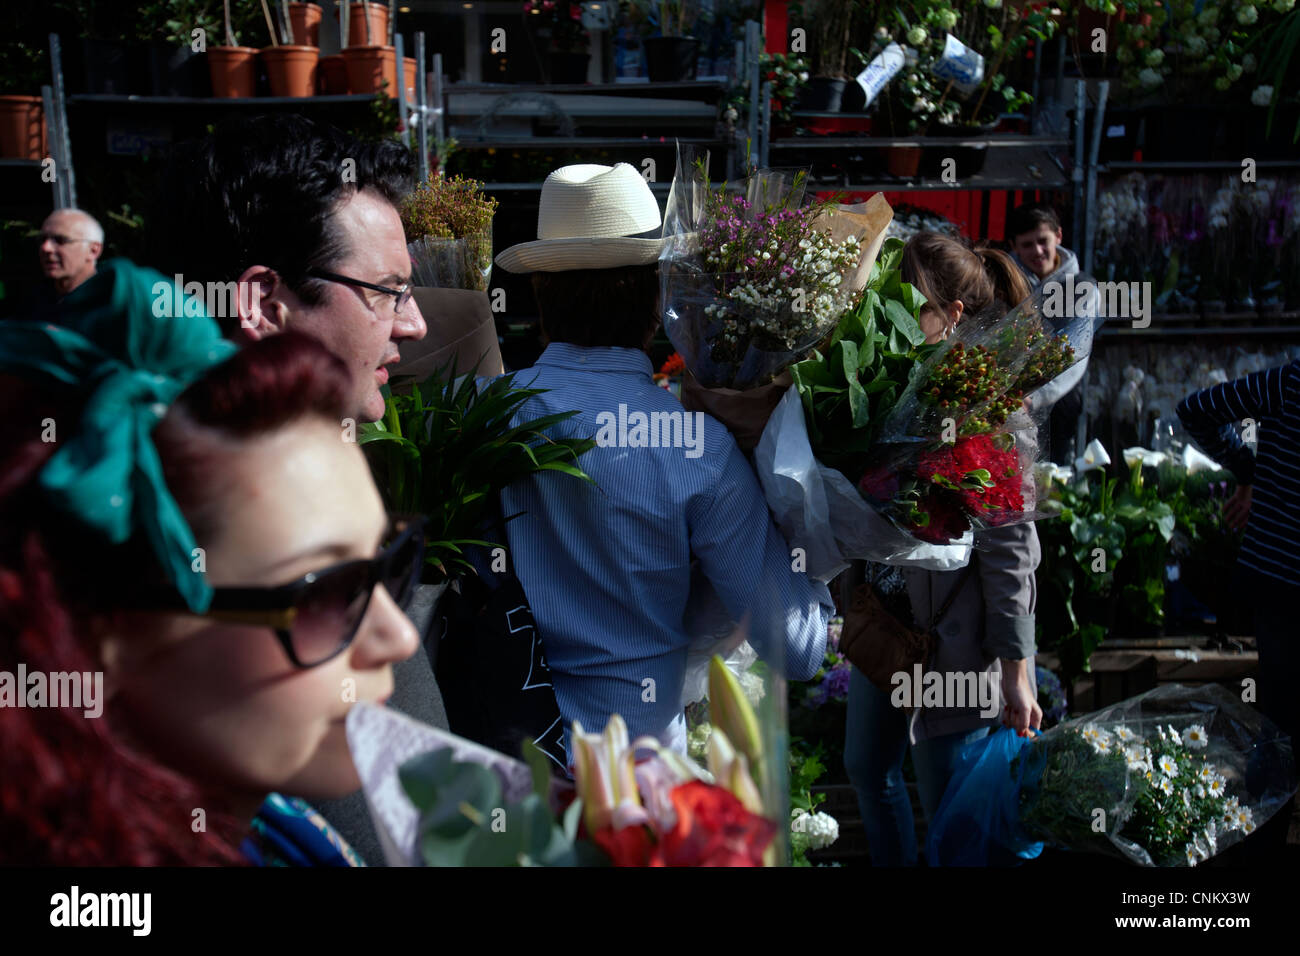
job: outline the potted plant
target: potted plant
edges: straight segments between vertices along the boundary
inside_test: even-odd
[[[526,0],[523,15],[535,52],[545,52],[545,58],[541,63],[541,72],[547,82],[556,83],[581,84],[587,81],[590,58],[589,47],[590,35],[582,23],[582,4],[573,0]]]
[[[294,2],[289,4],[289,16],[292,38],[291,42],[297,45],[306,45],[319,47],[319,25],[322,18],[322,9],[318,4],[306,2]]]
[[[347,26],[341,36],[343,61],[346,68],[349,88],[352,93],[378,93],[386,90],[390,97],[396,97],[398,89],[398,76],[395,46],[389,43],[389,20],[387,7],[378,3],[351,4],[344,0],[342,5],[341,22]]]
[[[49,72],[45,51],[40,48],[19,44],[7,44],[0,48],[0,124],[0,158],[39,160],[46,156],[46,137],[42,97],[31,93],[48,81]]]
[[[497,206],[496,200],[483,194],[483,184],[470,178],[432,174],[403,204],[401,214],[413,261],[413,281],[415,285],[470,289],[485,293],[490,278],[492,262],[492,222]],[[455,255],[444,253],[442,249],[456,249]]]
[[[858,12],[858,0],[798,0],[789,7],[791,13],[807,31],[813,70],[808,88],[799,100],[800,109],[819,112],[838,112],[849,77],[846,72],[854,23]]]
[[[809,81],[809,64],[800,55],[784,53],[761,53],[760,58],[760,77],[771,84],[770,111],[771,120],[776,128],[774,135],[794,135],[792,130],[778,128],[790,124],[794,105],[798,102]],[[742,80],[731,91],[722,108],[724,114],[728,110],[740,111],[748,109],[750,89],[749,82]]]
[[[700,14],[698,0],[632,0],[631,7],[632,16],[651,34],[643,39],[646,61],[647,75],[652,82],[681,82],[695,79],[700,47],[699,41],[690,34]]]
[[[232,0],[223,0],[224,45],[208,46],[207,55],[213,96],[221,98],[253,97],[256,89],[256,64],[257,48],[249,46],[240,46],[232,15]]]
[[[193,30],[202,30],[204,38],[219,36],[220,21],[218,0],[154,0],[140,9],[141,38],[149,44],[149,60],[152,76],[152,88],[155,95],[170,96],[205,97],[211,95],[209,71],[201,54],[203,47],[196,51]]]
[[[317,81],[316,75],[319,58],[319,47],[293,43],[289,4],[286,0],[278,0],[274,17],[266,0],[261,0],[272,44],[261,51],[267,69],[272,95],[280,97],[306,97],[314,95]]]
[[[423,515],[427,518],[425,569],[410,608],[422,634],[446,588],[460,578],[477,573],[465,550],[472,547],[505,547],[505,535],[495,506],[501,489],[528,475],[546,471],[560,472],[590,481],[574,462],[595,444],[594,440],[553,439],[542,432],[577,412],[557,414],[510,425],[520,405],[543,390],[515,388],[512,376],[499,377],[480,387],[475,380],[476,363],[460,365],[455,356],[426,380],[409,388],[406,394],[389,394],[383,419],[362,425],[360,439],[385,502],[393,513]]]

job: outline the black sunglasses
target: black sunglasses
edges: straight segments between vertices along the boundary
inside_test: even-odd
[[[374,559],[343,562],[307,574],[294,582],[271,588],[214,588],[212,602],[206,613],[194,615],[227,622],[272,628],[293,665],[304,670],[332,660],[351,644],[363,620],[377,584],[382,584],[396,603],[402,605],[417,582],[423,562],[425,518],[395,518],[391,541]],[[154,609],[193,614],[177,595],[150,602]]]
[[[397,288],[392,288],[379,285],[334,273],[309,267],[305,272],[309,276],[327,281],[359,287],[377,291],[395,297],[395,312],[400,312],[412,298],[412,286],[407,282]]]

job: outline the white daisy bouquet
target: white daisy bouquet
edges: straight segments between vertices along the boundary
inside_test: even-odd
[[[1192,688],[1170,685],[1060,725],[1035,739],[1012,762],[1012,774],[1020,780],[1018,823],[1023,836],[1069,849],[1115,851],[1142,866],[1196,865],[1250,834],[1296,792],[1295,766],[1290,739],[1240,699],[1217,685]]]
[[[1046,844],[1068,850],[1101,852],[1145,866],[1196,865],[1246,837],[1288,802],[1296,789],[1296,768],[1290,739],[1270,721],[1223,687],[1169,685],[1057,726],[1033,738],[1018,738],[1006,727],[970,745],[960,753],[943,800],[930,827],[927,854],[930,865],[983,866],[1036,857]]]

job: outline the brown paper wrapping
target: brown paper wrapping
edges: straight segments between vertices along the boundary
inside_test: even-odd
[[[872,267],[883,244],[887,229],[893,218],[893,210],[882,193],[876,193],[865,202],[851,205],[838,205],[825,210],[813,221],[816,229],[829,229],[832,239],[842,241],[851,235],[856,236],[862,245],[862,252],[857,269],[845,278],[844,288],[853,293],[862,290],[870,279]]]
[[[787,369],[766,385],[744,391],[724,388],[704,388],[688,370],[683,373],[681,400],[687,410],[705,412],[723,423],[732,434],[741,449],[747,451],[756,447],[766,424],[776,406],[792,383],[791,374]]]
[[[497,333],[487,294],[481,291],[448,288],[416,287],[412,293],[428,328],[425,338],[418,341],[404,340],[399,347],[401,358],[391,376],[395,385],[424,381],[454,357],[453,376],[465,375],[478,363],[477,376],[495,376],[504,371]]]

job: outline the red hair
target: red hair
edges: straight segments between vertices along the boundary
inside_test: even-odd
[[[79,709],[2,707],[0,711],[0,864],[105,865],[225,864],[244,862],[235,845],[247,824],[213,812],[219,804],[200,781],[190,779],[132,748],[115,734],[108,709],[100,719],[87,719]],[[142,573],[163,580],[151,551],[137,538],[118,546],[96,541],[82,528],[49,514],[36,479],[59,444],[41,440],[42,421],[75,422],[80,410],[74,397],[15,378],[0,377],[0,405],[27,413],[0,416],[0,670],[15,673],[20,662],[31,672],[93,672],[102,669],[87,633],[87,613],[112,610],[112,597],[138,585]],[[200,504],[230,463],[232,443],[283,427],[306,415],[340,421],[351,385],[347,368],[317,341],[288,332],[251,345],[186,389],[153,434],[169,487],[200,539],[204,536]],[[194,833],[191,813],[198,807],[207,811],[206,831]]]

